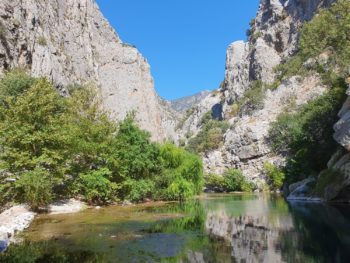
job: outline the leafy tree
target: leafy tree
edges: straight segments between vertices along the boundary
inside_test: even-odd
[[[0,127],[0,137],[2,148],[1,155],[1,166],[7,171],[20,177],[22,173],[34,170],[38,168],[45,170],[53,177],[62,179],[66,168],[65,164],[65,160],[68,154],[66,144],[67,135],[66,131],[62,129],[66,123],[65,114],[67,106],[65,102],[53,88],[51,84],[45,79],[40,79],[29,89],[14,99],[8,96],[5,100],[6,106],[0,107],[0,116],[1,120]]]
[[[225,191],[230,192],[237,191],[250,192],[252,191],[254,187],[252,183],[248,182],[240,170],[236,169],[230,169],[225,172],[223,177],[224,179],[224,187]]]
[[[162,164],[164,170],[162,174],[156,177],[156,185],[159,190],[158,195],[161,199],[180,200],[188,198],[201,192],[203,184],[203,173],[202,162],[199,157],[169,143],[167,143],[160,147],[160,152]]]
[[[266,162],[265,164],[264,162],[264,168],[266,173],[269,180],[270,188],[272,190],[279,190],[282,188],[285,177],[285,175],[283,171],[274,165],[270,163]]]
[[[116,161],[114,170],[116,172],[114,180],[117,182],[123,181],[128,177],[136,180],[141,179],[149,178],[160,171],[159,149],[155,143],[150,142],[150,134],[147,132],[140,129],[135,123],[132,115],[128,115],[124,121],[120,122],[118,132],[113,143],[113,157]]]

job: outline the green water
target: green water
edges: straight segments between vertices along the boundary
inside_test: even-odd
[[[29,229],[23,233],[23,243],[9,248],[6,253],[0,256],[0,262],[41,262],[45,263],[68,262],[80,263],[89,262],[192,262],[198,263],[205,262],[294,262],[350,262],[350,206],[328,206],[320,204],[310,204],[300,203],[288,204],[281,197],[256,195],[208,195],[185,203],[149,204],[131,207],[111,207],[99,209],[92,209],[76,214],[51,216],[45,215],[38,217]]]

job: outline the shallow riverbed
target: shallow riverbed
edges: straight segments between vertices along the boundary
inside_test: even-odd
[[[38,217],[27,231],[22,234],[24,242],[19,245],[11,246],[6,253],[0,256],[0,262],[103,262],[217,262],[221,263],[234,262],[350,262],[350,206],[329,206],[321,204],[287,203],[280,197],[249,194],[251,195],[206,195],[196,200],[189,201],[183,204],[175,203],[165,203],[147,204],[129,207],[111,207],[99,209],[90,209],[80,213],[65,215],[43,215]]]

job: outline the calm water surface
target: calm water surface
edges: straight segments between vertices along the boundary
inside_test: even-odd
[[[32,225],[23,235],[24,243],[10,247],[6,253],[0,256],[0,262],[49,262],[71,262],[75,263],[92,262],[179,262],[202,263],[217,262],[221,263],[232,262],[264,262],[268,263],[279,262],[350,262],[350,206],[329,206],[318,204],[295,203],[287,204],[281,197],[257,195],[207,195],[195,200],[182,204],[175,203],[165,204],[152,204],[129,207],[111,207],[98,210],[91,209],[78,214],[49,216],[45,215],[38,217]]]

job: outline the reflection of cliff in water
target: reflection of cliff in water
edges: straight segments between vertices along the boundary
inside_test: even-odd
[[[268,263],[273,262],[349,262],[350,256],[350,216],[349,209],[345,209],[318,204],[303,204],[299,203],[287,205],[282,201],[277,199],[273,202],[267,202],[261,199],[249,203],[243,216],[230,215],[226,210],[214,211],[208,213],[206,223],[206,230],[211,238],[217,240],[223,240],[229,243],[231,247],[231,254],[234,262],[264,262]]]

